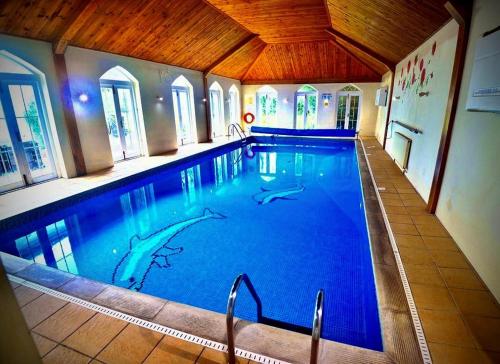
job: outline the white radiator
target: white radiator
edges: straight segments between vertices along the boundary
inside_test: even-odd
[[[406,136],[398,132],[394,132],[394,138],[392,144],[392,152],[394,160],[403,171],[406,171],[408,167],[409,158],[412,144],[412,140]]]

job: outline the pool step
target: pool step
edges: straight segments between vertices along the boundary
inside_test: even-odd
[[[308,335],[311,335],[312,331],[312,329],[308,327],[293,324],[281,321],[266,317],[262,317],[260,321],[258,322],[260,323],[276,327],[282,329],[284,329]]]

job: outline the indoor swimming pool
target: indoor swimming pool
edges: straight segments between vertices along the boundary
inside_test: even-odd
[[[325,141],[320,143],[297,138],[285,143],[256,143],[226,147],[145,177],[71,204],[32,221],[2,232],[1,251],[88,278],[205,309],[225,313],[229,290],[236,276],[242,272],[248,275],[262,301],[263,315],[283,327],[303,332],[311,329],[316,293],[320,288],[325,291],[323,338],[375,350],[382,350],[382,339],[372,261],[355,142],[351,140]],[[249,293],[243,287],[238,297],[235,316],[256,321],[256,306]]]

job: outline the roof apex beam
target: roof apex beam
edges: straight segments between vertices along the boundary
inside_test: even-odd
[[[349,44],[360,51],[364,53],[371,58],[381,63],[386,66],[388,70],[393,70],[395,67],[395,63],[391,61],[386,58],[363,45],[350,38],[337,30],[332,28],[328,28],[324,30],[332,37],[336,40],[339,39]]]
[[[245,38],[233,47],[222,56],[213,63],[203,72],[205,77],[206,76],[210,73],[218,66],[234,54],[236,53],[245,46],[255,39],[259,37],[259,35],[257,34],[251,34]]]
[[[64,29],[56,39],[53,43],[54,54],[64,54],[67,46],[71,41],[76,34],[82,27],[85,23],[96,10],[101,0],[90,0],[87,2],[83,2],[80,8],[70,20]]]

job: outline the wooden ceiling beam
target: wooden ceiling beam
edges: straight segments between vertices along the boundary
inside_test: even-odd
[[[380,79],[376,78],[371,79],[367,77],[355,78],[350,77],[349,79],[341,78],[330,78],[308,79],[282,79],[252,80],[250,79],[246,80],[242,80],[242,85],[249,85],[272,84],[311,84],[334,83],[352,83],[375,82],[380,82]]]
[[[245,80],[245,79],[248,75],[261,56],[263,55],[265,50],[268,46],[268,44],[266,44],[260,51],[252,63],[250,64],[248,68],[244,74],[241,79],[241,81]]]
[[[238,52],[240,50],[245,46],[255,39],[259,37],[259,35],[257,34],[250,34],[249,36],[245,38],[233,47],[218,59],[214,62],[203,72],[205,77],[210,73],[218,66],[234,54]]]
[[[54,54],[64,54],[67,46],[71,41],[76,34],[82,27],[85,23],[95,12],[101,0],[90,0],[87,2],[82,2],[82,5],[80,7],[68,21],[66,26],[60,34],[53,43]]]
[[[357,42],[349,37],[338,31],[332,28],[328,28],[324,30],[332,37],[336,39],[338,38],[354,47],[355,48],[364,53],[368,56],[385,65],[389,71],[395,68],[395,63],[386,58],[363,45]]]

